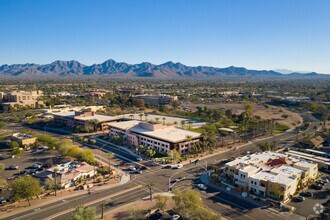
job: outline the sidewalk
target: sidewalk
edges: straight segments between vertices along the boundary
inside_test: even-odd
[[[248,197],[244,197],[242,196],[237,192],[230,190],[232,191],[227,191],[225,186],[221,186],[211,183],[208,178],[207,174],[203,174],[200,178],[201,182],[205,185],[213,188],[219,191],[220,191],[232,194],[235,197],[239,200],[243,200],[249,203],[251,203],[259,207],[260,208],[265,206],[263,202],[259,202],[252,199]],[[274,208],[268,206],[264,209],[263,210],[271,212],[286,218],[290,218],[290,220],[301,220],[305,219],[304,217],[296,214],[292,212],[284,212]]]
[[[27,211],[39,208],[45,205],[46,205],[59,201],[59,202],[66,199],[77,196],[85,195],[87,193],[84,189],[79,191],[73,192],[69,194],[62,196],[50,197],[39,199],[37,204],[33,204],[30,206],[18,208],[17,210],[5,211],[1,211],[1,218],[4,218],[9,217],[12,215],[21,213]],[[120,182],[115,184],[109,185],[105,184],[101,186],[95,186],[92,188],[93,192],[102,191],[100,190],[110,189],[127,183],[130,179],[130,175],[126,174],[124,174],[121,178]],[[31,200],[32,203],[38,199],[33,199],[35,200]]]
[[[119,150],[127,151],[125,152],[135,156],[136,157],[141,157],[139,156],[135,153],[132,151],[128,149],[124,146],[115,145],[115,144],[109,142],[96,137],[93,139],[97,139],[96,140],[108,145],[111,146],[115,147]]]

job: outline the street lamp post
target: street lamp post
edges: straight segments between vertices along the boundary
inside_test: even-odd
[[[180,172],[177,172],[175,173],[169,177],[169,182],[168,184],[169,188],[168,186],[169,190],[168,188],[169,193],[171,190],[171,178],[175,175],[179,173]]]

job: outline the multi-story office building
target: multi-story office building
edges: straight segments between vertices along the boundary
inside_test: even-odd
[[[16,91],[5,93],[1,93],[0,96],[0,101],[2,104],[3,105],[16,106],[14,105],[25,106],[35,107],[39,105],[43,105],[43,102],[39,100],[43,95],[42,91],[37,90],[35,91]]]
[[[120,135],[124,136],[128,144],[137,147],[141,145],[149,146],[158,151],[166,154],[171,150],[175,149],[179,151],[179,153],[184,154],[189,152],[191,148],[195,143],[200,141],[201,135],[200,133],[179,129],[174,126],[168,126],[157,123],[153,123],[143,122],[135,120],[130,121],[108,123],[110,130],[110,135]]]
[[[143,100],[145,104],[150,105],[164,105],[169,104],[175,101],[178,101],[178,97],[177,96],[163,95],[148,95],[144,94],[146,95],[137,95],[133,96],[134,98]]]
[[[54,118],[54,122],[59,125],[61,124],[67,127],[72,128],[74,129],[79,127],[80,126],[84,126],[91,123],[96,126],[94,126],[94,131],[103,130],[108,130],[108,126],[107,123],[111,122],[120,121],[121,119],[119,118],[110,116],[95,114],[95,112],[90,109],[83,109],[79,111],[59,112],[52,113],[52,114]]]

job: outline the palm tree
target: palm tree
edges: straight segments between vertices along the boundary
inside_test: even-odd
[[[132,120],[134,116],[135,115],[131,114],[129,116]]]
[[[59,169],[55,167],[54,169],[53,167],[54,179],[54,187],[55,197],[57,194],[57,174],[59,170]]]
[[[164,116],[162,119],[163,121],[164,126],[165,125],[166,119]]]
[[[150,195],[150,199],[152,202],[152,188],[153,188],[155,184],[151,182],[149,182],[145,184],[145,188],[149,190]]]
[[[191,144],[192,136],[190,135],[186,135],[186,141],[188,142],[189,150],[190,152],[191,148]]]
[[[159,118],[157,118],[159,117],[155,118],[157,124],[159,122]]]
[[[188,121],[189,129],[191,129],[192,121]]]
[[[186,122],[182,120],[181,122],[182,128],[183,130],[185,123]]]
[[[174,125],[177,126],[178,122],[176,121],[175,120]]]
[[[148,113],[144,113],[145,119],[147,122],[148,118]]]

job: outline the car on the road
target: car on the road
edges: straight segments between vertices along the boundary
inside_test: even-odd
[[[305,191],[307,192],[303,192],[299,194],[302,196],[305,197],[313,197],[313,193],[311,192]]]
[[[16,165],[10,165],[8,168],[8,170],[17,170],[18,168],[18,166]]]
[[[136,168],[135,167],[131,165],[129,168],[131,171],[136,171]]]
[[[173,167],[170,165],[165,165],[161,168],[165,169],[169,169]]]
[[[301,202],[305,201],[305,197],[302,196],[298,196],[294,198],[294,201],[297,202]]]
[[[177,165],[172,167],[172,169],[179,169],[183,168],[183,165],[181,164],[177,164]]]
[[[197,186],[199,189],[206,190],[208,188],[203,184],[197,184]]]
[[[142,158],[141,157],[137,157],[136,160],[138,161],[142,161]]]
[[[173,214],[175,215],[172,215],[170,219],[173,220],[178,220],[182,217],[181,216],[177,214]]]
[[[323,186],[326,185],[327,182],[320,180],[315,181],[316,184],[319,184]]]

